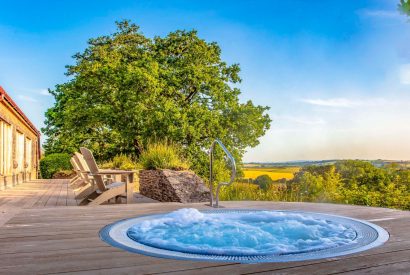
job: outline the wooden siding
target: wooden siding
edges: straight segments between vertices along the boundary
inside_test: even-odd
[[[27,119],[20,109],[11,104],[15,104],[9,97],[5,97],[4,90],[0,88],[1,93],[0,102],[0,124],[1,128],[0,135],[0,154],[3,154],[0,158],[0,190],[12,187],[27,180],[36,179],[38,174],[39,150],[40,134]],[[8,131],[11,131],[11,138],[7,135]],[[11,159],[6,157],[11,155]]]

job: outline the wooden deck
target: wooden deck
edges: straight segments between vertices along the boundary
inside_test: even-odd
[[[387,209],[327,204],[298,203],[248,202],[221,202],[228,208],[293,209],[338,214],[371,221],[387,229],[391,235],[389,241],[383,246],[360,253],[341,257],[311,261],[282,263],[248,264],[198,262],[170,260],[144,256],[126,252],[108,245],[99,239],[98,232],[105,225],[120,219],[146,214],[165,212],[184,207],[207,208],[204,204],[153,203],[120,205],[105,205],[93,207],[85,207],[76,206],[72,193],[64,180],[38,181],[22,184],[10,190],[0,191],[0,274],[43,274],[66,273],[95,274],[259,274],[356,274],[360,273],[373,274],[410,274],[410,212]]]

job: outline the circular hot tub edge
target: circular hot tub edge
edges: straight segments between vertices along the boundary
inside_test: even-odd
[[[127,234],[128,229],[134,224],[143,220],[158,218],[168,213],[145,215],[121,220],[105,226],[100,230],[99,235],[102,240],[110,245],[124,250],[130,252],[155,257],[171,259],[198,261],[221,262],[255,263],[274,262],[281,262],[304,261],[343,256],[365,251],[382,245],[389,240],[389,233],[383,228],[375,224],[361,220],[343,216],[315,212],[284,210],[244,209],[216,209],[214,210],[199,210],[203,213],[248,213],[264,211],[275,212],[280,212],[307,215],[319,218],[325,218],[328,220],[340,222],[354,228],[359,236],[357,243],[350,245],[315,251],[311,251],[307,253],[300,253],[278,254],[258,256],[253,256],[217,255],[201,254],[181,252],[152,247],[133,241]]]

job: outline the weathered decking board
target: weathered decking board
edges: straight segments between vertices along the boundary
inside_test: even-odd
[[[391,236],[388,242],[383,246],[363,252],[342,257],[311,261],[281,263],[247,264],[181,261],[143,256],[126,252],[108,245],[101,241],[98,236],[99,230],[105,225],[120,219],[146,214],[166,212],[185,207],[194,207],[200,209],[208,209],[204,204],[152,203],[121,205],[104,205],[93,207],[67,206],[68,202],[73,200],[73,195],[68,188],[67,181],[38,181],[23,184],[12,190],[0,191],[0,212],[5,210],[9,217],[1,223],[2,216],[0,216],[0,274],[21,273],[26,274],[78,273],[83,274],[196,274],[270,274],[274,273],[287,274],[338,274],[343,273],[410,274],[410,212],[387,209],[329,204],[298,203],[248,202],[221,202],[228,208],[285,209],[311,211],[343,215],[366,220],[370,220],[388,230]],[[10,200],[4,200],[9,195]]]

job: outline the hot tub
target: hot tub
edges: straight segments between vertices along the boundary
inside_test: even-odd
[[[101,239],[113,246],[132,252],[151,256],[176,259],[202,261],[215,261],[249,263],[298,261],[309,260],[340,256],[355,253],[373,248],[381,245],[388,240],[389,236],[388,232],[375,224],[351,218],[319,213],[295,211],[288,211],[220,209],[203,211],[190,208],[186,208],[169,213],[137,217],[119,221],[103,228],[100,232]]]

